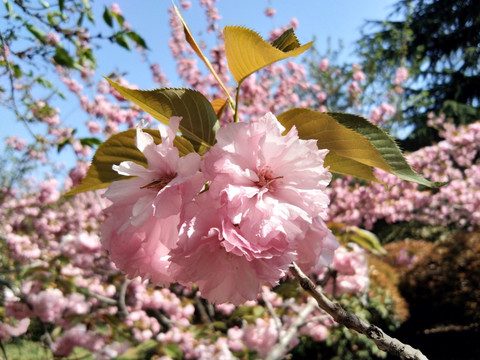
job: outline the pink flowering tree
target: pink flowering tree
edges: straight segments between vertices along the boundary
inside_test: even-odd
[[[315,352],[345,354],[351,350],[343,341],[332,345],[331,338],[345,339],[343,323],[374,340],[381,349],[391,349],[395,341],[353,314],[339,312],[338,305],[324,296],[320,288],[364,319],[375,320],[370,316],[391,299],[371,282],[372,265],[367,260],[367,252],[349,241],[370,240],[370,247],[382,251],[372,234],[358,231],[349,237],[327,220],[362,226],[336,216],[343,203],[330,189],[333,172],[375,182],[376,197],[392,179],[403,186],[434,185],[414,173],[388,135],[362,117],[337,113],[325,113],[325,102],[335,92],[311,83],[304,67],[289,59],[307,50],[310,44],[301,46],[291,29],[299,24],[293,20],[284,28],[273,30],[267,42],[250,30],[234,27],[218,30],[219,15],[213,1],[202,1],[208,31],[219,40],[206,56],[174,8],[170,9],[172,32],[170,46],[185,85],[196,90],[167,88],[168,82],[158,65],[147,63],[160,90],[142,91],[118,75],[95,82],[93,66],[71,67],[57,63],[56,71],[87,117],[87,137],[63,125],[63,115],[47,96],[33,99],[24,114],[45,124],[50,140],[31,144],[16,136],[8,138],[8,151],[48,162],[44,149],[64,149],[71,145],[78,160],[61,189],[76,196],[60,197],[59,180],[27,181],[16,188],[12,177],[2,188],[0,247],[9,255],[2,259],[2,341],[7,341],[26,332],[30,339],[42,341],[53,355],[64,358],[81,347],[98,358],[147,358],[153,354],[166,358],[282,358],[288,351],[304,357]],[[103,19],[116,35],[107,39],[125,47],[142,44],[142,39],[132,34],[118,5],[104,9]],[[346,75],[352,83],[353,105],[359,107],[357,89],[362,82],[361,69],[352,67]],[[379,357],[386,356],[365,338],[349,333],[356,345]],[[14,57],[22,52],[3,47],[9,75],[15,70]],[[367,202],[356,198],[347,204],[368,214]],[[297,288],[295,277],[314,296],[314,301]],[[45,39],[47,48],[58,41],[53,32]],[[322,59],[318,70],[328,71],[332,65]],[[106,39],[84,36],[85,45]],[[99,146],[89,167],[87,160],[94,147]],[[48,59],[56,54],[58,45],[44,55]],[[204,62],[210,72],[201,72],[199,62]],[[185,0],[180,5],[187,11],[191,4]],[[265,10],[266,16],[275,16],[273,9]],[[349,188],[342,183],[335,191]],[[155,126],[156,119],[165,125]]]
[[[148,91],[135,89],[110,81],[117,92],[169,127],[158,131],[138,127],[114,135],[99,147],[84,180],[66,195],[108,187],[103,196],[111,201],[101,232],[101,241],[116,266],[132,278],[137,276],[162,286],[175,282],[189,289],[193,284],[201,297],[218,304],[229,302],[236,305],[257,299],[264,286],[276,286],[289,271],[316,300],[319,306],[337,321],[371,338],[382,349],[404,357],[425,358],[420,352],[402,344],[353,314],[340,310],[304,273],[322,272],[331,264],[338,242],[325,224],[329,200],[325,192],[333,172],[380,182],[370,168],[377,167],[400,178],[429,186],[438,186],[415,173],[394,143],[382,130],[361,117],[340,113],[323,113],[304,108],[294,108],[276,116],[271,113],[258,117],[251,115],[244,121],[239,121],[242,110],[239,100],[242,83],[252,74],[277,61],[304,53],[312,44],[300,45],[292,30],[287,30],[269,43],[249,29],[227,26],[223,31],[228,67],[237,85],[233,96],[193,38],[179,14],[189,44],[211,72],[223,93],[222,97],[210,100],[200,92],[188,89],[162,88]],[[363,268],[345,262],[339,253],[337,268],[341,275],[329,292],[361,291],[367,283],[348,280]],[[286,351],[258,349],[260,355],[275,358],[276,351]],[[231,116],[223,111],[229,107]]]

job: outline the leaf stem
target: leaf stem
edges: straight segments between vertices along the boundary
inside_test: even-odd
[[[236,89],[235,104],[234,118],[234,122],[239,122],[238,117],[239,98],[240,90],[242,82],[240,82],[237,87]]]

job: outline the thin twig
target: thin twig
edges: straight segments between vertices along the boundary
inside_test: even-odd
[[[8,360],[8,356],[7,355],[6,350],[1,340],[0,341],[0,347],[2,351],[3,355],[5,359],[6,360]]]
[[[282,323],[280,319],[277,315],[274,308],[270,301],[266,297],[264,292],[262,292],[262,299],[268,311],[272,317],[274,321],[276,327],[279,334],[282,327]]]
[[[310,298],[306,305],[300,312],[290,326],[286,332],[275,345],[274,345],[265,359],[266,360],[275,360],[282,359],[287,351],[290,344],[292,340],[298,333],[298,329],[305,324],[305,320],[311,312],[312,313],[316,308],[316,303],[314,299]]]
[[[402,359],[407,360],[428,360],[426,356],[422,354],[419,350],[415,349],[409,345],[404,344],[397,339],[393,338],[386,334],[381,329],[374,325],[370,325],[364,320],[352,313],[347,311],[338,303],[330,300],[324,295],[320,287],[317,287],[309,277],[308,278],[294,262],[290,268],[291,272],[299,282],[303,289],[309,293],[317,302],[320,308],[332,316],[336,322],[344,325],[349,328],[367,336],[369,338],[374,341],[378,348]]]
[[[126,293],[128,286],[129,285],[131,281],[129,279],[125,279],[120,289],[118,303],[119,309],[122,314],[126,317],[128,315],[128,311],[126,307]]]

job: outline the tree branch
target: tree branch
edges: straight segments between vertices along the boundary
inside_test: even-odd
[[[280,339],[272,348],[267,356],[265,360],[276,360],[284,358],[286,352],[292,339],[297,335],[299,328],[305,325],[305,320],[309,314],[313,312],[316,308],[316,304],[313,299],[309,299],[306,305],[300,312],[297,316],[284,335]],[[280,329],[279,332],[280,335]]]
[[[324,295],[320,287],[317,287],[309,277],[303,273],[303,272],[294,262],[290,268],[291,272],[298,281],[304,290],[308,292],[317,302],[320,308],[332,316],[335,321],[361,334],[365,335],[369,338],[374,341],[378,348],[402,359],[407,360],[428,360],[426,356],[422,354],[419,350],[415,349],[409,345],[404,344],[397,339],[393,338],[386,334],[377,326],[368,324],[367,322],[356,315],[347,311],[338,303],[330,300]]]

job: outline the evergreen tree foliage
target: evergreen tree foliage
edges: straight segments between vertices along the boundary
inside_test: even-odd
[[[414,125],[413,132],[403,145],[408,151],[427,145],[438,139],[435,131],[426,125],[429,112],[442,113],[457,124],[469,123],[480,119],[480,96],[480,2],[475,0],[399,0],[394,6],[394,10],[390,15],[388,21],[367,23],[366,29],[373,29],[368,33],[364,32],[358,49],[364,59],[363,66],[364,70],[369,76],[372,82],[381,79],[391,82],[396,68],[406,65],[410,74],[410,80],[403,94],[403,119],[406,124]]]

